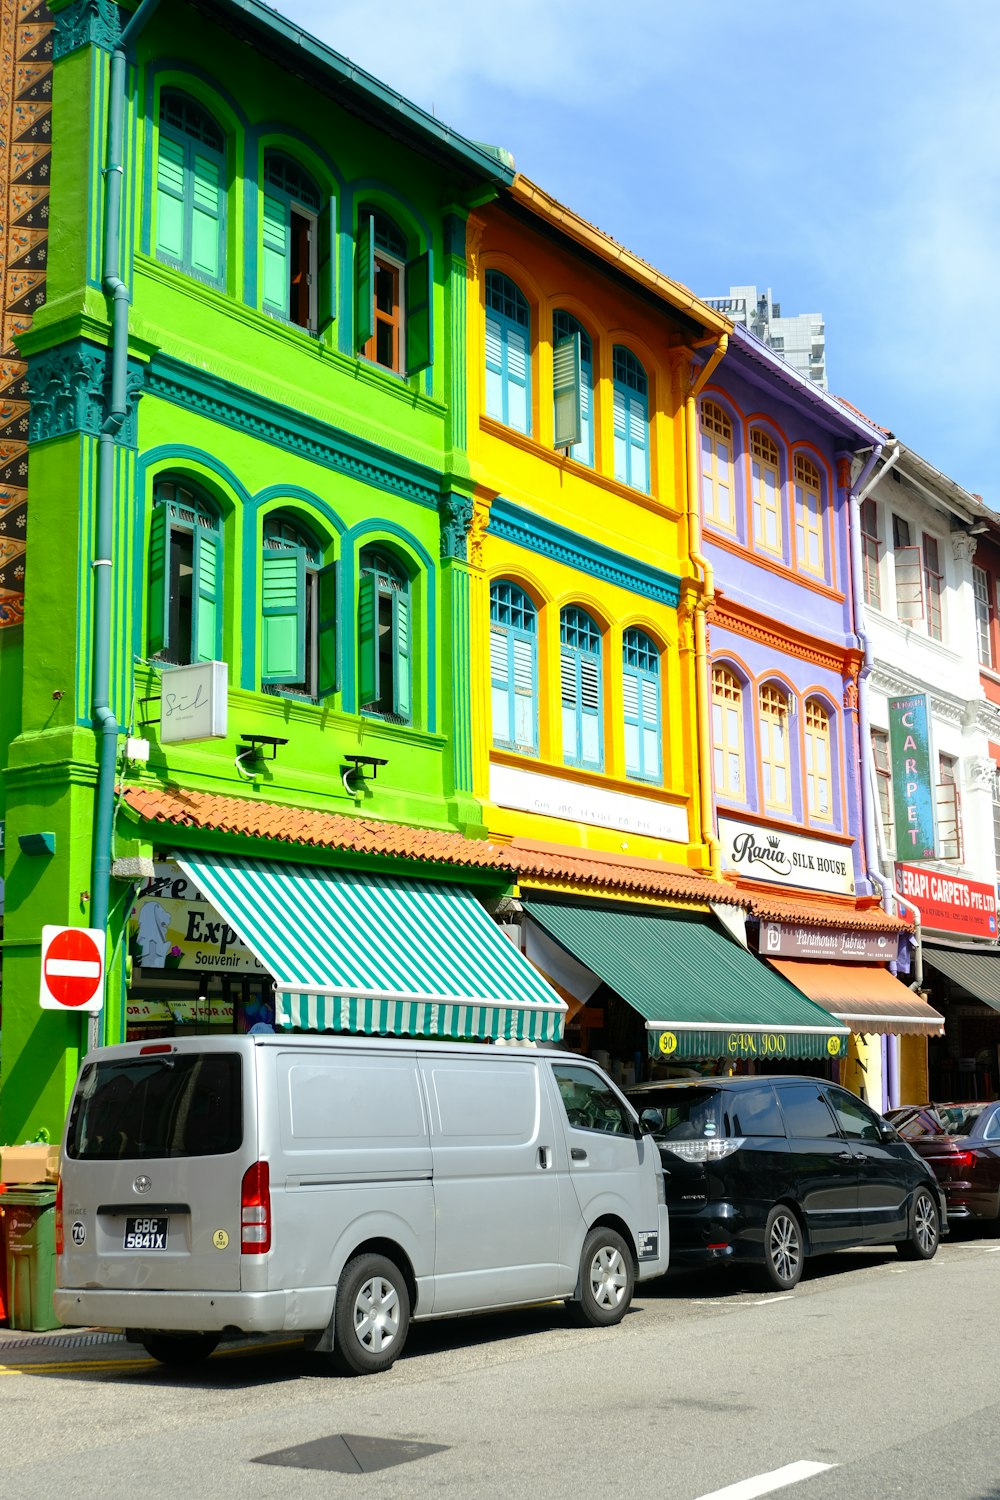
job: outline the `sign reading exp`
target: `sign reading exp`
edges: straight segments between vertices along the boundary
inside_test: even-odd
[[[929,860],[935,857],[935,822],[934,779],[931,740],[931,711],[929,694],[889,698],[888,705],[896,839],[898,852],[911,860]]]

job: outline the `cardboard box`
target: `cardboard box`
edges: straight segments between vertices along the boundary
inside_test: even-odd
[[[56,1144],[36,1143],[25,1145],[0,1147],[0,1181],[7,1185],[53,1181],[58,1180],[60,1149]]]

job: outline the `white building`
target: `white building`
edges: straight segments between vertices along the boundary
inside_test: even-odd
[[[720,312],[746,327],[772,349],[783,356],[795,369],[825,390],[827,386],[825,351],[825,323],[821,313],[806,313],[782,316],[780,303],[773,301],[771,288],[761,292],[754,286],[733,286],[726,297],[710,297],[702,299]]]

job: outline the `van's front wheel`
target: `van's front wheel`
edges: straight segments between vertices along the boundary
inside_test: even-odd
[[[210,1333],[174,1334],[133,1332],[129,1330],[126,1335],[133,1342],[141,1343],[151,1357],[161,1363],[172,1366],[182,1366],[198,1363],[206,1359],[213,1353],[219,1342],[219,1335]]]
[[[353,1258],[345,1268],[338,1287],[335,1317],[335,1351],[341,1365],[354,1374],[375,1374],[389,1369],[402,1350],[406,1340],[410,1318],[410,1297],[405,1279],[397,1266],[387,1258],[373,1253],[366,1253]]]
[[[580,1296],[576,1305],[580,1319],[591,1326],[614,1326],[624,1318],[632,1299],[635,1275],[631,1251],[622,1237],[616,1231],[600,1226],[591,1230],[586,1237],[581,1255]]]

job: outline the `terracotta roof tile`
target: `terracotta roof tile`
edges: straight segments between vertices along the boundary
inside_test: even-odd
[[[853,905],[832,903],[769,893],[750,893],[747,898],[751,914],[762,920],[798,924],[805,926],[875,932],[908,932],[914,930],[911,922],[889,914],[875,904],[862,909]]]
[[[572,848],[515,838],[510,846],[521,884],[530,884],[538,880],[552,880],[577,884],[584,887],[614,887],[622,892],[660,897],[665,900],[687,900],[705,904],[712,902],[741,906],[748,906],[748,898],[731,883],[718,881],[683,866],[667,862]]]

